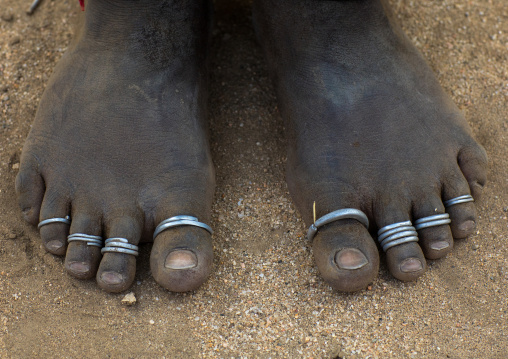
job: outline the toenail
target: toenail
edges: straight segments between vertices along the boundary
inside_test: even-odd
[[[368,261],[366,257],[360,250],[353,248],[346,248],[336,253],[335,257],[335,261],[338,267],[341,269],[351,270],[358,269],[366,265]]]
[[[423,266],[421,262],[418,258],[407,258],[400,264],[400,268],[401,272],[407,273],[410,272],[415,272],[419,271],[423,269]]]
[[[198,260],[196,256],[192,251],[188,250],[175,250],[170,252],[166,258],[165,263],[165,268],[180,270],[193,268],[197,266]]]
[[[124,276],[119,273],[110,271],[107,271],[102,273],[100,277],[102,282],[106,284],[113,285],[122,284],[124,281]]]
[[[88,263],[84,262],[71,262],[69,265],[69,269],[73,271],[75,273],[82,273],[80,274],[86,273],[90,271],[90,266]]]
[[[469,220],[462,223],[458,226],[458,229],[464,232],[468,232],[472,231],[475,227],[475,221]]]
[[[63,243],[61,241],[57,240],[52,240],[46,243],[47,250],[48,249],[54,251],[55,251],[63,247]]]
[[[434,250],[441,250],[449,247],[450,244],[446,241],[437,241],[430,244],[430,248]]]

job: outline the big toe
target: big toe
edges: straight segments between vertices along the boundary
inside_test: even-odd
[[[184,292],[193,290],[199,287],[208,277],[211,271],[213,262],[213,248],[211,242],[211,237],[209,233],[203,229],[190,226],[184,226],[169,229],[161,233],[155,238],[151,254],[150,263],[152,274],[157,283],[169,290],[175,292]]]
[[[313,241],[313,251],[317,266],[322,276],[328,284],[337,290],[347,292],[352,292],[364,289],[376,278],[379,267],[379,257],[376,245],[366,228],[358,222],[354,220],[343,220],[321,227]]]

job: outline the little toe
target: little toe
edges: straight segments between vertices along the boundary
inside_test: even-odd
[[[90,245],[85,241],[72,241],[68,243],[65,261],[65,267],[68,273],[73,276],[80,279],[89,279],[95,276],[101,259],[100,247],[94,245]],[[82,234],[96,236],[100,236],[101,233],[100,220],[94,217],[84,213],[73,214],[73,217],[70,230],[70,234]]]
[[[64,255],[66,251],[67,237],[69,233],[70,225],[64,222],[68,214],[69,208],[68,202],[65,198],[58,195],[51,195],[49,191],[45,195],[40,213],[41,219],[40,224],[44,224],[39,229],[42,242],[46,250],[51,253],[57,255]],[[48,219],[61,219],[61,222],[53,222],[46,224],[41,222]]]
[[[106,224],[109,241],[105,241],[106,245],[103,249],[103,256],[98,269],[96,277],[99,287],[109,292],[120,292],[129,288],[132,284],[134,280],[136,271],[136,258],[138,254],[137,244],[139,243],[141,235],[141,221],[132,217],[122,217],[111,221],[111,224]]]
[[[42,178],[30,165],[26,165],[22,161],[20,170],[16,178],[15,187],[18,199],[18,203],[22,211],[24,219],[29,223],[33,225],[37,224],[39,219],[41,203],[44,195],[45,186]]]
[[[355,220],[342,220],[337,222],[331,223],[320,228],[313,240],[313,250],[315,261],[322,276],[326,282],[336,290],[347,292],[352,292],[364,289],[376,278],[379,268],[379,257],[377,248],[367,229],[361,224]]]
[[[480,200],[484,187],[487,181],[487,170],[488,160],[486,152],[479,144],[472,142],[470,146],[463,148],[458,155],[458,163],[463,175],[467,181],[469,185],[470,192],[475,200]],[[460,194],[467,194],[469,191],[465,191]]]
[[[451,221],[448,214],[444,213],[444,207],[439,197],[437,195],[431,198],[427,198],[423,204],[416,205],[413,211],[414,219],[413,224],[418,232],[419,244],[426,258],[431,259],[437,259],[443,257],[453,249],[453,237],[449,225]]]
[[[171,228],[162,232],[155,238],[151,254],[150,263],[152,274],[157,283],[171,291],[178,292],[190,291],[199,287],[207,278],[211,272],[213,261],[213,248],[211,242],[211,236],[205,229],[189,226]]]

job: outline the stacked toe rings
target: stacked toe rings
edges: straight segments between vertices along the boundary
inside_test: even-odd
[[[156,228],[154,233],[153,238],[154,239],[162,232],[170,228],[181,226],[185,226],[187,225],[199,227],[204,229],[211,234],[213,234],[211,227],[204,223],[197,221],[199,220],[195,217],[187,215],[179,215],[167,219],[161,222]]]
[[[41,221],[38,225],[38,229],[46,225],[54,223],[62,223],[70,225],[71,223],[70,218],[71,217],[67,216],[63,218],[51,218]]]
[[[80,233],[76,233],[72,234],[67,237],[67,241],[70,243],[71,242],[77,241],[84,242],[89,246],[102,247],[102,237],[100,236],[91,235]]]
[[[445,213],[446,214],[439,214],[421,218],[415,221],[415,226],[414,226],[416,230],[420,230],[425,228],[443,225],[451,223],[451,221],[449,218],[449,214]]]
[[[338,220],[345,219],[354,219],[358,221],[364,225],[368,230],[369,222],[367,216],[361,211],[357,209],[349,208],[344,209],[336,210],[321,217],[317,220],[310,226],[307,234],[307,238],[309,241],[313,239],[317,232],[319,228],[327,224]]]
[[[105,242],[105,246],[101,250],[101,254],[108,252],[122,253],[137,256],[139,255],[139,247],[136,245],[128,243],[128,241],[126,238],[114,237],[112,238],[108,238]]]
[[[469,202],[474,202],[474,200],[472,196],[468,194],[469,195],[464,195],[448,200],[444,201],[444,205],[445,207],[449,207],[457,204]]]
[[[378,240],[382,248],[386,252],[390,248],[399,245],[412,242],[418,242],[418,235],[416,231],[415,227],[413,227],[411,221],[405,221],[392,224],[381,228],[378,232]]]

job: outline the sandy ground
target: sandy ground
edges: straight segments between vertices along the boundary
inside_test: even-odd
[[[314,265],[311,250],[303,235],[305,228],[290,199],[284,179],[285,146],[274,94],[251,24],[249,1],[217,0],[216,26],[213,37],[210,112],[213,152],[217,173],[217,187],[213,215],[215,259],[213,276],[196,292],[175,295],[159,287],[151,278],[148,267],[150,244],[143,245],[133,290],[138,302],[129,308],[121,303],[124,294],[111,295],[99,290],[93,281],[80,281],[65,275],[62,260],[43,251],[37,231],[23,222],[15,200],[14,185],[21,149],[51,70],[67,47],[79,8],[76,0],[45,0],[33,16],[25,15],[30,1],[0,0],[0,349],[0,358],[52,357],[67,358],[91,357],[134,358],[156,357],[179,358],[253,358],[508,358],[508,189],[508,104],[508,9],[504,0],[477,0],[391,1],[401,22],[413,42],[426,56],[441,82],[468,117],[476,137],[490,155],[489,183],[483,200],[478,204],[479,222],[477,234],[456,244],[455,250],[445,259],[431,262],[427,273],[415,283],[402,283],[392,278],[383,265],[378,279],[367,290],[354,294],[337,294],[321,280]]]

